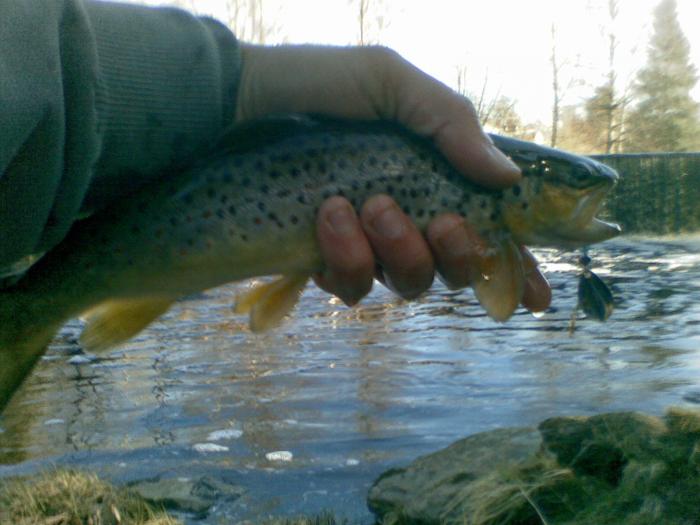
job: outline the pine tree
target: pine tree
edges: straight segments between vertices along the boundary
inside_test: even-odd
[[[627,123],[628,139],[624,148],[628,151],[687,151],[700,147],[700,125],[698,121],[698,103],[692,99],[690,92],[697,82],[696,68],[689,60],[689,44],[678,23],[676,7],[676,0],[662,0],[656,8],[654,14],[654,30],[648,50],[647,64],[638,74],[634,91],[638,102],[637,106],[632,112]]]

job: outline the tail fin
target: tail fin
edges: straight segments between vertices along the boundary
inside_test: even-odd
[[[48,323],[44,321],[30,308],[31,304],[21,292],[10,289],[6,291],[0,291],[0,413],[4,408],[9,400],[36,363],[60,327],[60,323],[54,322]]]

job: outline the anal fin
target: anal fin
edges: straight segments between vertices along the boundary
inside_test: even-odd
[[[104,350],[123,342],[136,335],[158,317],[167,311],[175,299],[158,297],[112,300],[107,301],[90,310],[84,315],[87,325],[80,337],[80,343],[87,351],[97,351]]]
[[[283,319],[295,306],[309,278],[309,275],[291,275],[282,277],[272,282],[258,284],[248,291],[238,296],[233,311],[237,313],[250,313],[249,324],[251,330],[255,332],[261,332],[272,328],[280,324]]]

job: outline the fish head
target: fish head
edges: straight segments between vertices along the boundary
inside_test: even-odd
[[[550,246],[566,248],[573,248],[606,240],[618,235],[622,231],[618,225],[606,222],[596,217],[605,197],[615,185],[619,177],[614,169],[590,158],[514,139],[493,136],[494,143],[522,169],[523,177],[517,189],[507,190],[504,195],[504,220],[518,243],[536,246]]]

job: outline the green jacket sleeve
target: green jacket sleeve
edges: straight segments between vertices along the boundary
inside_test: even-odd
[[[166,170],[185,162],[214,139],[225,125],[233,121],[240,63],[239,47],[233,35],[216,21],[194,17],[177,9],[157,8],[84,0],[26,0],[0,3],[0,166],[0,283],[18,275],[33,261],[60,241],[77,217],[91,212],[120,197]]]

